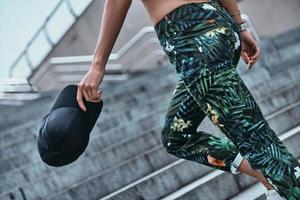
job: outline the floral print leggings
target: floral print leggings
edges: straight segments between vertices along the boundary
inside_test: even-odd
[[[270,127],[256,102],[236,70],[237,65],[240,58],[241,48],[240,36],[236,25],[227,11],[217,0],[212,0],[211,2],[187,3],[176,8],[169,13],[154,26],[161,45],[169,60],[174,66],[179,77],[179,81],[173,93],[165,118],[161,136],[162,142],[167,152],[181,158],[201,163],[208,166],[235,174],[239,173],[238,168],[244,158],[248,160],[253,168],[259,170],[278,193],[284,198],[290,200],[300,200],[300,165],[298,161],[288,150]],[[227,137],[218,137],[203,131],[197,131],[197,128],[206,116],[224,133]]]

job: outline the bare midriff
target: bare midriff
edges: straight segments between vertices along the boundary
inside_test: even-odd
[[[212,1],[210,0],[141,0],[149,15],[151,19],[153,26],[155,26],[157,22],[158,22],[170,12],[176,8],[184,4],[191,3],[210,2]]]

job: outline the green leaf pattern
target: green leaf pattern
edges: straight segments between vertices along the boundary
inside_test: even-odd
[[[300,200],[300,164],[279,139],[264,117],[258,105],[236,70],[241,51],[240,35],[237,31],[237,27],[225,9],[214,0],[210,3],[193,3],[177,8],[155,26],[156,33],[164,51],[175,68],[179,81],[172,95],[165,118],[161,136],[162,142],[168,152],[175,156],[200,163],[222,171],[230,172],[231,166],[238,153],[248,160],[252,167],[261,171],[268,181],[281,196],[289,200]],[[210,133],[196,130],[205,117],[209,117],[212,123],[222,131],[226,137],[218,137]]]

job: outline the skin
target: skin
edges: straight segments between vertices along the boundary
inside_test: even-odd
[[[78,84],[77,99],[79,105],[83,111],[87,111],[83,102],[83,98],[91,102],[97,102],[101,101],[102,91],[96,91],[103,79],[105,70],[105,66],[114,44],[119,34],[129,8],[131,7],[132,0],[106,0],[102,19],[100,32],[89,70]],[[169,12],[180,5],[191,2],[206,2],[210,0],[163,0],[159,1],[155,0],[141,0],[147,11],[151,19],[153,26]],[[241,31],[242,50],[241,57],[248,66],[248,69],[251,69],[260,56],[260,49],[252,36],[248,30]],[[266,180],[264,176],[258,171],[254,170],[246,159],[244,159],[239,167],[239,171],[256,179],[262,183],[268,190],[273,189],[271,185]],[[241,15],[234,15],[240,11],[235,0],[219,0],[220,2],[232,16],[232,17],[237,24],[242,22]]]

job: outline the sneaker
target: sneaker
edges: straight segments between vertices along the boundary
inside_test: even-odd
[[[266,198],[266,200],[285,200],[276,192],[278,191],[272,190],[268,190],[265,192]]]

